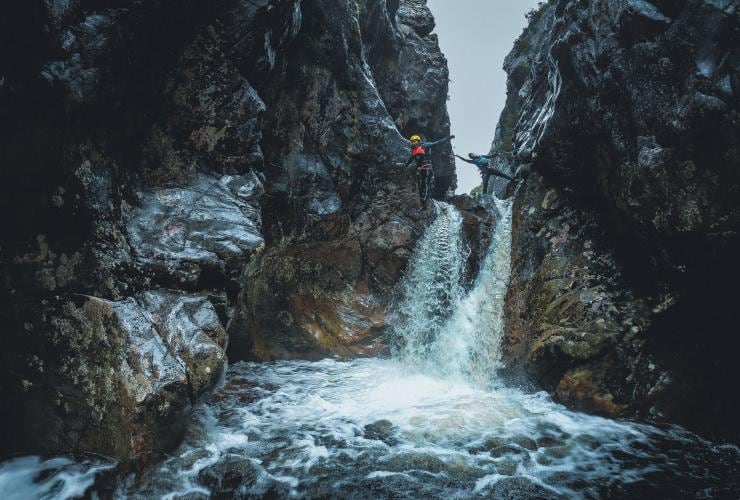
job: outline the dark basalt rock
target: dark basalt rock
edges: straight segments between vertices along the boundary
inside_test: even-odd
[[[233,359],[361,354],[381,351],[386,303],[432,210],[420,211],[413,172],[394,167],[409,154],[403,137],[420,131],[432,138],[448,135],[446,62],[431,31],[435,23],[423,1],[184,0],[94,2],[89,0],[9,1],[0,4],[0,206],[6,222],[0,244],[0,320],[5,348],[0,354],[0,394],[14,405],[3,417],[0,453],[92,451],[142,465],[177,445],[192,409],[212,390],[225,363],[227,324]],[[434,150],[438,197],[456,185],[449,144]]]
[[[392,423],[387,420],[380,420],[364,426],[364,437],[369,440],[376,440],[381,441],[390,446],[398,444],[398,439],[394,436],[395,432]]]
[[[464,275],[465,280],[468,284],[472,284],[478,274],[481,264],[485,258],[490,244],[494,226],[499,215],[495,206],[490,200],[482,199],[478,201],[467,195],[456,195],[447,200],[463,214],[463,239],[468,249]]]
[[[141,193],[137,204],[124,214],[126,236],[134,251],[136,260],[145,266],[169,268],[170,272],[184,271],[183,267],[199,269],[210,267],[224,267],[227,262],[240,260],[244,254],[251,252],[265,244],[260,232],[260,214],[257,202],[262,193],[262,184],[253,172],[243,177],[225,176],[219,179],[201,173],[187,186],[158,189]]]
[[[198,475],[199,480],[211,489],[210,496],[214,498],[245,498],[249,490],[254,487],[260,476],[260,470],[249,459],[236,455],[226,455],[215,464],[205,468]]]
[[[490,497],[511,500],[524,498],[531,499],[542,499],[563,498],[563,495],[558,495],[551,490],[524,477],[507,477],[498,481],[491,487],[484,490],[485,495]]]
[[[736,256],[740,248],[739,161],[740,125],[737,92],[740,76],[738,35],[740,24],[736,2],[683,1],[679,2],[592,0],[586,2],[550,1],[537,12],[505,63],[509,76],[508,102],[500,120],[496,146],[517,171],[529,173],[525,185],[517,192],[514,210],[513,269],[507,307],[508,325],[506,348],[510,375],[529,378],[575,408],[616,416],[639,416],[678,422],[712,433],[738,437],[733,423],[740,412],[738,397],[722,389],[727,380],[736,380],[737,310],[733,302],[740,272]]]
[[[22,379],[10,380],[2,389],[20,395],[4,415],[17,432],[5,434],[10,446],[52,452],[58,450],[91,450],[144,464],[156,457],[156,450],[172,448],[184,434],[187,413],[218,381],[224,367],[225,332],[213,307],[206,297],[196,297],[161,291],[151,291],[117,302],[90,297],[56,300],[45,305],[38,318],[26,318],[24,341],[10,336],[8,341],[29,351],[14,354],[29,356],[26,366],[10,365],[15,369],[24,368]]]
[[[408,147],[402,136],[420,132],[432,138],[449,135],[449,121],[445,109],[448,76],[446,62],[438,48],[436,36],[415,28],[420,21],[433,26],[433,17],[422,1],[403,1],[395,14],[380,0],[358,2],[314,2],[302,4],[301,28],[291,49],[258,89],[267,106],[263,125],[267,195],[262,205],[266,248],[248,267],[238,312],[229,329],[231,359],[318,358],[333,354],[344,356],[379,354],[387,349],[383,337],[387,302],[424,227],[433,215],[432,209],[420,210],[413,170],[403,171],[393,164],[408,158]],[[456,185],[450,145],[434,149],[437,196],[442,196]]]

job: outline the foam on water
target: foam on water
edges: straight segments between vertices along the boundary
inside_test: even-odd
[[[467,292],[461,284],[463,253],[460,215],[449,205],[437,204],[437,218],[418,245],[404,285],[394,331],[397,355],[393,359],[327,360],[315,362],[238,363],[229,369],[224,386],[196,413],[183,445],[164,462],[143,474],[119,478],[114,495],[119,498],[202,498],[213,493],[203,478],[213,470],[230,482],[221,495],[380,498],[468,498],[473,496],[519,498],[687,497],[702,498],[735,496],[740,491],[737,447],[710,443],[678,427],[658,427],[642,423],[611,420],[570,411],[552,401],[546,393],[528,393],[493,383],[500,361],[499,346],[503,328],[502,308],[509,276],[511,206],[497,201],[498,217],[491,247],[475,283]],[[32,497],[67,498],[80,495],[107,463],[66,461],[60,464],[28,457],[0,464],[0,493],[21,491]],[[213,468],[230,462],[229,474]],[[62,480],[63,472],[76,478]]]
[[[115,461],[102,459],[88,459],[78,462],[65,457],[46,459],[36,456],[27,456],[9,460],[0,464],[0,498],[7,500],[48,499],[82,497],[89,488],[94,484],[96,476],[102,472],[113,469],[116,465]]]
[[[716,447],[677,427],[661,428],[639,423],[618,421],[572,412],[552,402],[545,393],[529,394],[509,388],[485,389],[455,377],[447,379],[412,369],[398,360],[365,359],[352,361],[328,360],[317,362],[240,363],[231,367],[224,391],[247,387],[238,398],[225,397],[200,410],[195,428],[177,455],[143,478],[136,487],[119,490],[120,495],[138,496],[165,487],[180,494],[203,492],[197,473],[228,455],[250,458],[258,471],[246,491],[258,495],[272,491],[285,495],[318,496],[329,494],[344,496],[375,492],[380,496],[404,495],[411,491],[442,496],[519,492],[526,495],[562,496],[572,498],[656,492],[662,478],[673,478],[667,490],[675,494],[733,491],[719,480],[739,457],[735,447]],[[716,480],[712,480],[711,469],[715,468]]]

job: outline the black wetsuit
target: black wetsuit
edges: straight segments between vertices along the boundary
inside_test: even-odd
[[[454,155],[458,158],[466,162],[477,166],[478,167],[483,180],[484,188],[487,190],[488,181],[492,175],[504,178],[510,181],[516,180],[514,178],[491,166],[490,160],[492,159],[494,155],[479,155],[474,158],[476,159],[467,159],[458,155]]]
[[[404,166],[408,167],[412,162],[416,162],[417,170],[417,183],[420,199],[422,206],[426,207],[427,201],[433,192],[434,182],[434,175],[433,166],[431,160],[431,150],[432,146],[451,140],[452,136],[431,142],[421,142],[419,147],[412,147],[411,155]]]

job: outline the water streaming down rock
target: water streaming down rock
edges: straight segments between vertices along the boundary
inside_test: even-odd
[[[489,250],[471,291],[457,302],[454,312],[446,323],[432,350],[432,358],[438,365],[443,374],[461,376],[478,385],[486,386],[494,382],[496,369],[500,366],[501,353],[500,346],[504,330],[503,307],[507,291],[511,265],[511,201],[493,198],[498,214],[498,218]]]
[[[522,153],[530,153],[536,148],[546,132],[548,125],[554,114],[562,84],[562,79],[557,61],[553,55],[553,47],[551,46],[547,53],[547,89],[545,93],[544,102],[538,102],[539,93],[530,93],[522,109],[530,109],[537,110],[530,115],[525,115],[521,123],[517,124],[517,135],[516,140]]]
[[[439,344],[439,337],[448,326],[448,320],[452,315],[458,304],[463,293],[461,281],[465,259],[462,238],[462,218],[459,212],[451,205],[441,202],[435,202],[436,219],[420,240],[411,258],[406,277],[402,285],[402,297],[395,311],[393,334],[397,345],[394,355],[414,366],[422,366],[430,362],[430,355],[435,346]]]
[[[437,202],[438,217],[419,242],[415,251],[403,287],[403,297],[399,305],[394,333],[402,345],[395,354],[406,363],[429,372],[448,377],[459,377],[482,386],[492,383],[500,358],[500,343],[503,332],[503,307],[510,270],[511,234],[511,202],[494,198],[492,202],[498,217],[490,247],[471,290],[467,294],[460,283],[466,254],[461,239],[462,218],[453,206]]]
[[[0,492],[38,492],[41,498],[68,498],[82,489],[113,498],[300,497],[405,498],[426,497],[585,498],[724,497],[738,491],[738,447],[712,444],[678,427],[661,428],[641,423],[606,419],[575,412],[553,403],[545,392],[533,394],[489,384],[497,366],[501,305],[508,277],[511,215],[509,202],[496,201],[499,215],[492,245],[473,287],[465,295],[453,257],[465,255],[457,237],[461,224],[453,207],[439,203],[436,218],[413,255],[429,259],[413,263],[403,289],[436,302],[438,318],[432,309],[423,309],[410,294],[401,303],[407,309],[396,332],[409,335],[398,359],[327,360],[316,362],[238,363],[230,368],[224,385],[196,415],[183,445],[160,465],[136,476],[120,475],[111,482],[101,481],[90,488],[90,479],[111,464],[93,459],[78,464],[23,458],[0,464]],[[433,337],[411,327],[422,323],[434,329]],[[60,464],[72,472],[60,477]],[[452,286],[445,294],[441,288],[443,282]]]

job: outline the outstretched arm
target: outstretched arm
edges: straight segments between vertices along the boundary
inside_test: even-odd
[[[438,140],[436,141],[423,143],[425,147],[429,147],[437,145],[444,142],[450,141],[450,140],[455,138],[454,134],[447,137]]]
[[[476,165],[477,166],[475,162],[471,160],[467,159],[456,154],[454,156],[464,161],[465,162]]]

